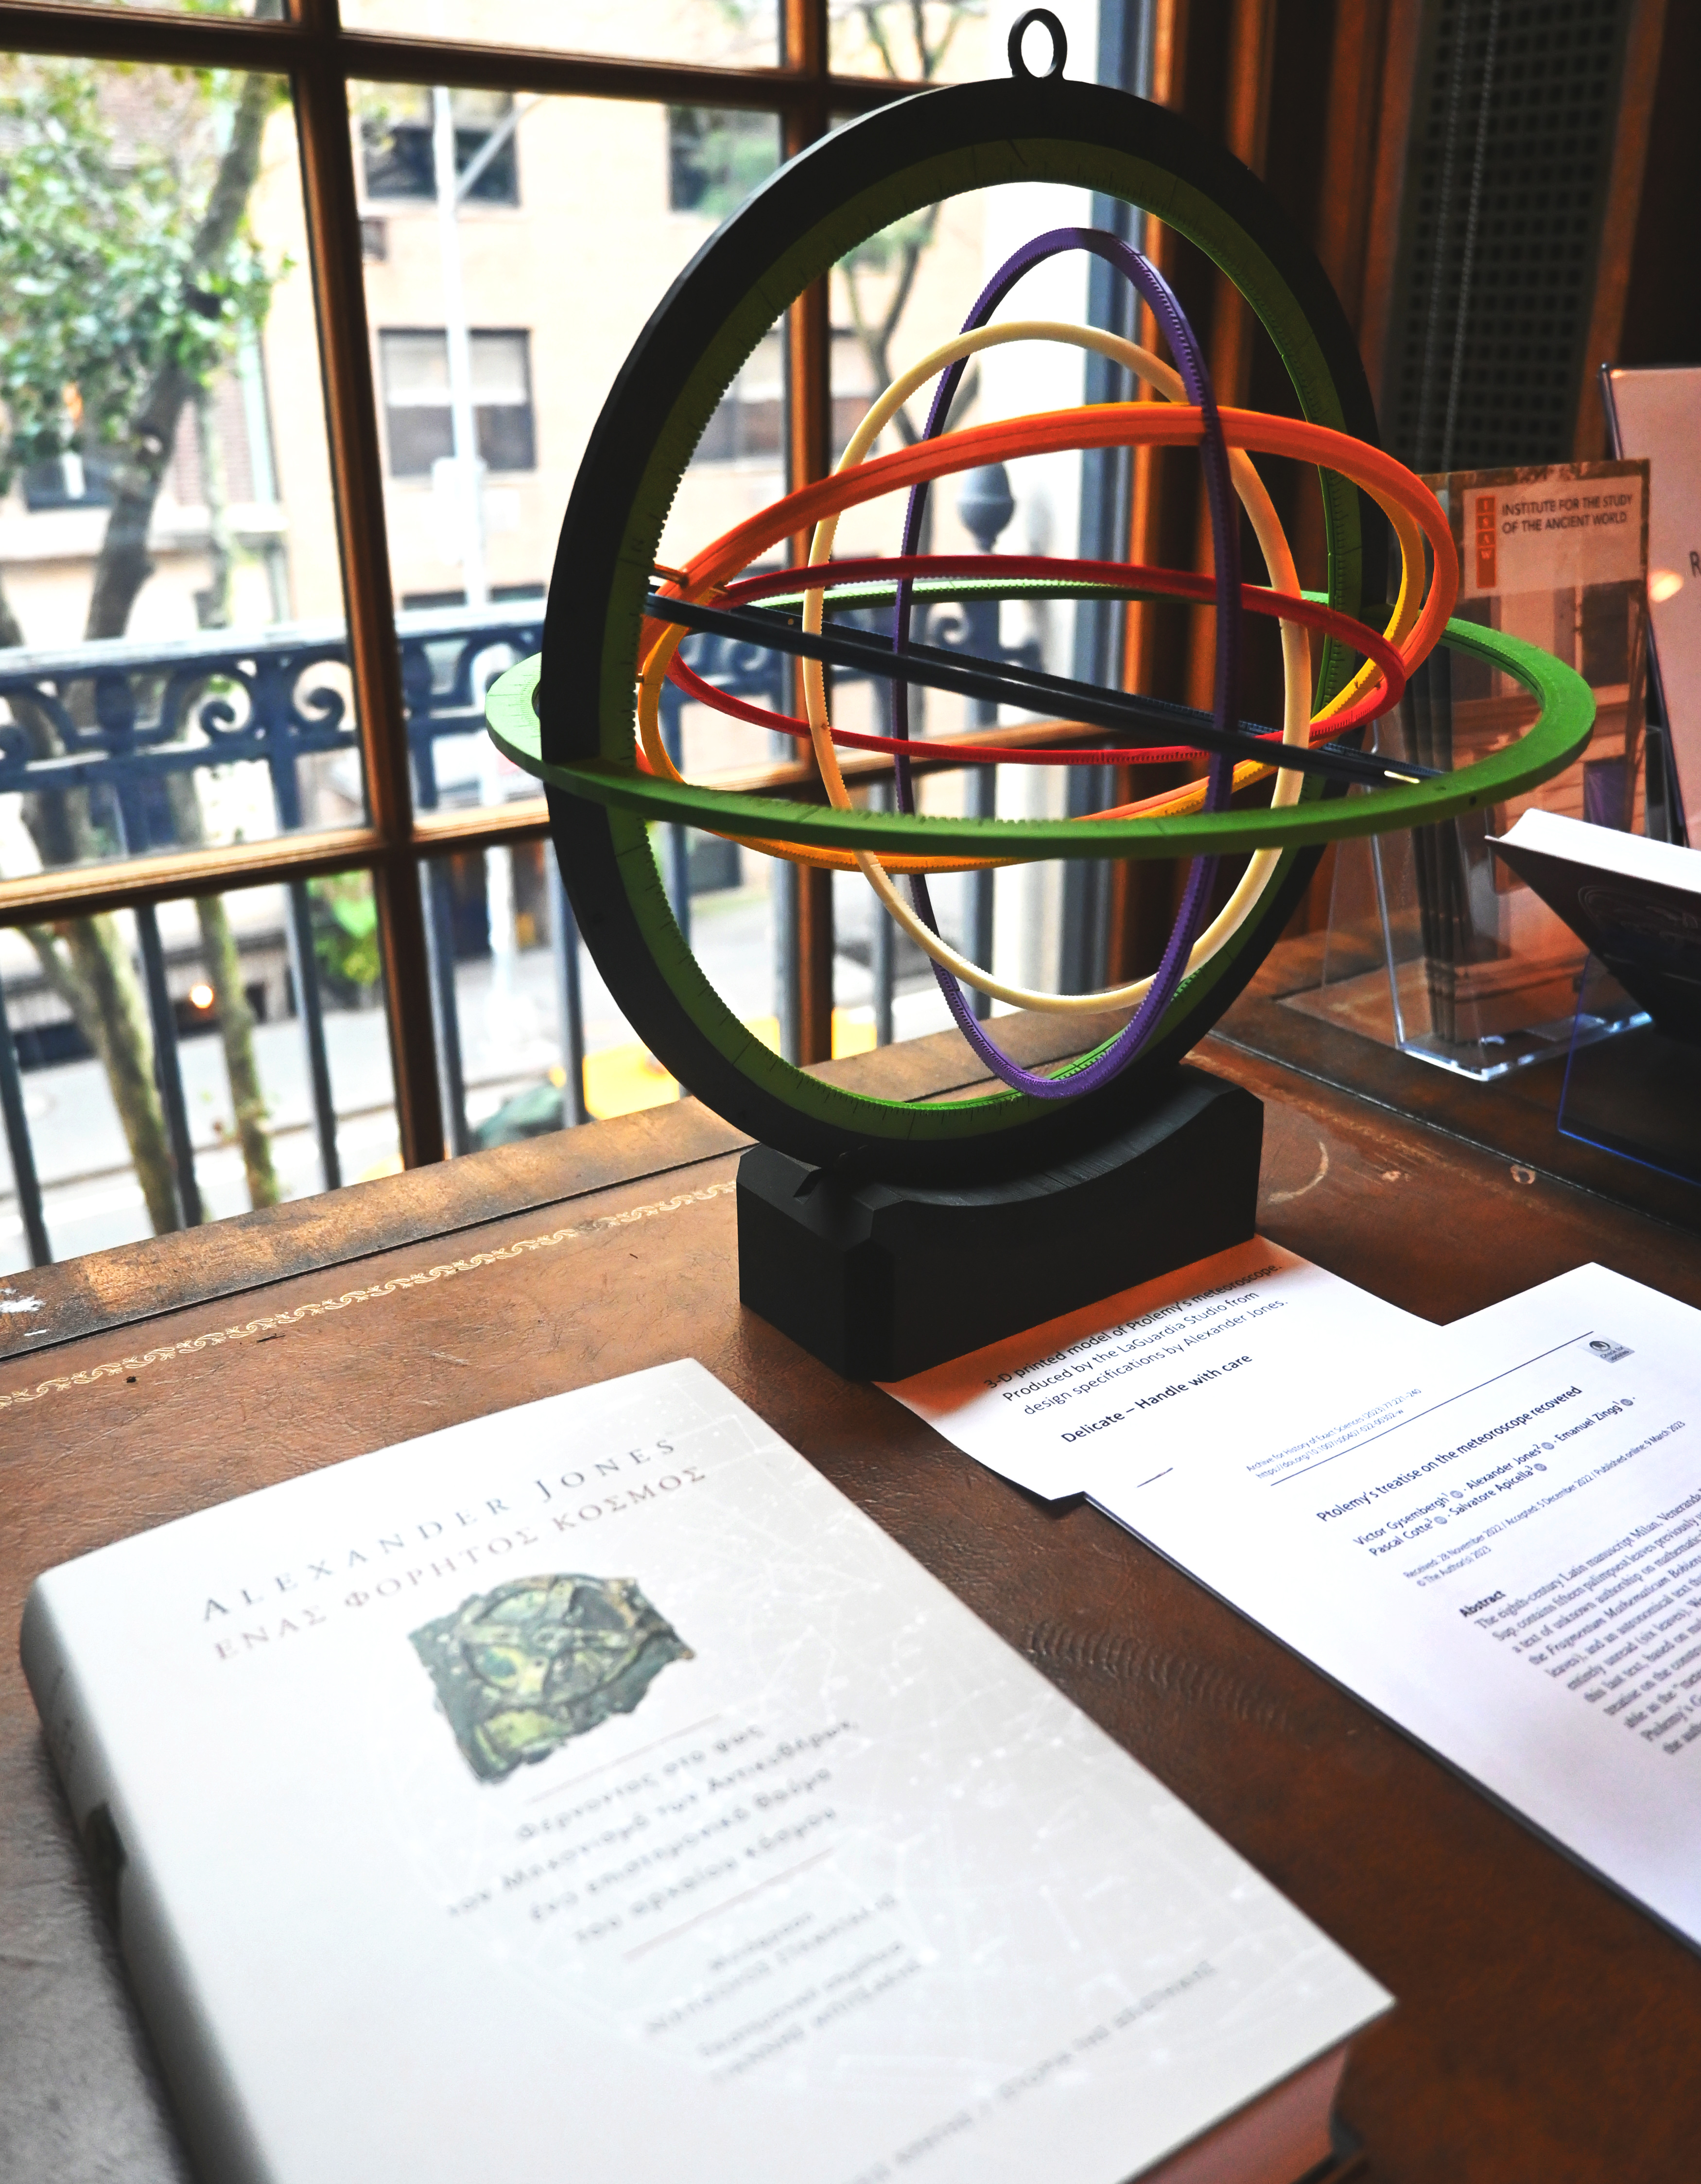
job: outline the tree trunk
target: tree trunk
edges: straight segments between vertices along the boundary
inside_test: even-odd
[[[253,1047],[254,1019],[242,979],[239,955],[225,907],[218,896],[202,896],[196,900],[205,968],[212,983],[250,1203],[255,1209],[279,1203],[281,1195],[273,1162],[266,1108]]]
[[[147,541],[160,486],[173,450],[184,406],[197,393],[194,378],[172,362],[155,373],[113,473],[113,504],[96,568],[84,634],[90,639],[124,635],[136,597],[153,570]],[[185,271],[186,281],[218,265],[231,247],[257,177],[265,120],[276,96],[275,80],[253,74],[244,79],[227,145]],[[256,14],[277,13],[274,7],[256,8]]]
[[[23,928],[51,987],[64,1000],[104,1068],[153,1227],[157,1234],[181,1227],[175,1167],[153,1071],[153,1040],[132,961],[114,916],[103,915],[68,922],[56,933],[36,925]]]
[[[202,895],[196,901],[204,966],[212,985],[250,1203],[255,1209],[278,1203],[281,1195],[275,1169],[253,1041],[254,1018],[242,983],[239,955],[224,900],[217,895]],[[232,554],[223,448],[215,428],[210,390],[203,387],[195,396],[198,449],[208,521],[208,585],[195,597],[203,627],[221,627],[230,622]],[[166,780],[176,840],[184,846],[201,846],[205,840],[203,816],[192,775],[173,773]]]
[[[51,988],[66,1002],[86,1039],[103,1064],[155,1234],[181,1227],[175,1171],[159,1092],[154,1078],[153,1039],[139,979],[117,921],[110,915],[67,922],[56,933],[39,925],[23,928]],[[103,853],[82,792],[26,794],[22,814],[45,868],[94,861]],[[8,704],[37,756],[58,755],[63,744],[49,716],[14,695]],[[16,648],[25,641],[3,588],[0,586],[0,646]]]
[[[229,522],[227,477],[222,442],[219,437],[214,410],[214,388],[203,386],[197,388],[194,399],[197,451],[208,521],[208,583],[194,595],[198,622],[202,628],[228,627],[231,618],[231,579],[234,557]]]
[[[153,1041],[139,979],[114,917],[69,921],[56,935],[41,927],[25,929],[46,977],[70,1007],[85,1037],[102,1061],[156,1234],[181,1226],[175,1173],[153,1066]],[[155,373],[114,476],[114,502],[94,572],[85,632],[89,639],[122,636],[152,566],[147,538],[185,404],[197,392],[192,376],[169,362]],[[187,281],[219,265],[234,239],[257,177],[265,120],[277,95],[274,80],[251,74],[239,95],[231,131],[185,272]],[[221,903],[213,905],[214,932],[203,915],[203,937],[220,1002],[221,1029],[229,1013],[246,1018],[247,1077],[232,1066],[232,1093],[250,1180],[255,1204],[275,1202],[276,1185],[263,1130],[252,1051],[252,1019],[234,969],[235,950]],[[25,795],[23,814],[45,867],[92,862],[108,851],[92,823],[86,793],[65,792]],[[58,755],[63,743],[44,710],[14,699],[12,710],[39,757]],[[20,645],[24,636],[0,590],[0,645]],[[258,0],[255,15],[276,15],[278,0]],[[258,1164],[249,1153],[249,1135],[258,1129]]]

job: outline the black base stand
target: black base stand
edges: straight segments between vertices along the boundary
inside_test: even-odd
[[[740,1162],[737,1194],[741,1300],[819,1359],[851,1379],[899,1379],[1245,1240],[1254,1234],[1263,1126],[1262,1104],[1248,1092],[1183,1065],[1165,1095],[1118,1137],[1079,1157],[1034,1173],[977,1186],[933,1190],[872,1181],[848,1183],[765,1146],[753,1146]]]

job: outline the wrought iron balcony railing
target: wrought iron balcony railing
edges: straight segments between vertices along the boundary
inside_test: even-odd
[[[79,801],[81,843],[97,856],[132,857],[197,845],[183,840],[184,800],[169,794],[170,777],[238,766],[264,766],[267,788],[256,794],[255,835],[284,834],[337,821],[326,809],[326,775],[338,802],[360,806],[359,738],[350,701],[346,630],[337,621],[0,651],[0,794]],[[480,754],[460,770],[444,764],[446,743],[480,731],[486,684],[503,666],[542,646],[542,598],[483,607],[403,610],[396,617],[415,806],[425,812],[490,792]],[[320,1162],[327,1189],[342,1181],[307,881],[282,874],[292,982],[305,1044]],[[182,1221],[202,1218],[157,911],[146,903],[133,911]],[[425,869],[437,1045],[453,1150],[470,1149],[456,997],[449,879],[441,859],[425,855]],[[14,1043],[0,989],[0,1094],[23,1223],[36,1263],[51,1256]],[[686,653],[698,673],[732,694],[779,707],[786,698],[787,666],[779,655],[700,635],[687,640]],[[568,1121],[585,1120],[576,932],[552,860],[548,860],[560,977]],[[932,638],[1029,660],[1037,648],[999,644],[996,627],[974,611],[940,617]],[[686,829],[673,827],[661,847],[675,914],[688,932],[690,895]],[[875,960],[877,1018],[890,1026],[892,973],[889,944]],[[663,699],[663,734],[678,757],[684,699],[670,684]],[[991,889],[977,888],[971,923],[976,944],[990,946]],[[776,781],[792,770],[777,737],[770,760]]]

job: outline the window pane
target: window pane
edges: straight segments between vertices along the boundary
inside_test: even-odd
[[[543,593],[581,451],[630,347],[677,272],[724,215],[779,164],[779,128],[773,115],[521,94],[503,107],[520,177],[517,202],[497,206],[462,197],[449,223],[437,199],[366,201],[364,217],[385,231],[382,256],[369,253],[364,270],[384,416],[388,533],[409,702],[416,798],[424,809],[532,798],[536,784],[498,759],[481,731],[482,694],[492,675],[540,644]],[[703,543],[784,490],[782,346],[776,332],[753,356],[708,432],[681,490],[664,547]],[[459,119],[459,92],[420,94],[432,117],[434,166],[446,163],[445,106]],[[456,426],[458,302],[466,337],[461,428]],[[386,87],[353,87],[355,114],[393,96]],[[681,176],[682,143],[694,164]]]
[[[779,58],[776,0],[559,0],[545,8],[522,0],[436,0],[423,19],[417,0],[342,0],[342,21],[351,28],[575,52],[738,67],[773,66]]]
[[[838,0],[830,11],[829,64],[834,73],[878,76],[913,82],[952,82],[1005,73],[1001,44],[1009,18],[1000,9],[998,44],[988,36],[987,10],[980,0]],[[1032,61],[1043,67],[1042,36],[1035,32]],[[1071,55],[1071,74],[1086,75],[1085,56]]]
[[[567,1084],[572,1001],[564,969],[560,901],[553,846],[544,842],[431,859],[422,874],[433,939],[435,1001],[452,1139],[458,1098],[468,1148],[486,1148],[561,1128],[573,1118]],[[779,1037],[770,900],[764,861],[743,858],[735,844],[692,834],[681,864],[664,832],[656,844],[666,872],[689,878],[691,933],[697,954],[729,1006],[771,1045]],[[575,935],[572,938],[588,1118],[602,1119],[677,1099],[680,1087],[633,1032]]]
[[[0,125],[7,141],[7,221],[0,238],[0,868],[8,874],[361,821],[364,814],[293,112],[281,79],[15,58],[0,63]]]
[[[381,374],[386,405],[424,404],[447,408],[450,398],[447,342],[443,333],[385,331],[380,334]]]
[[[838,453],[887,385],[957,333],[985,283],[1016,248],[1050,230],[1094,224],[1087,194],[1050,186],[1011,185],[966,193],[909,214],[842,260],[831,280],[833,428]],[[1012,460],[1000,467],[1008,497],[1000,499],[986,472],[942,477],[929,493],[921,547],[936,553],[1075,555],[1083,551],[1082,458],[1067,453]],[[1083,635],[1076,607],[1066,600],[918,607],[909,627],[917,639],[1021,660],[1065,675],[1094,674],[1078,649]],[[1087,393],[1083,352],[1057,343],[1030,342],[987,348],[971,360],[950,415],[953,427],[1079,405]],[[992,964],[1004,978],[1037,988],[1057,986],[1065,885],[1061,866],[1030,864],[992,875]],[[1026,275],[995,316],[1080,323],[1089,317],[1087,258],[1076,251],[1047,260]],[[892,933],[892,1028],[898,1039],[945,1028],[951,1021],[930,963],[913,942]],[[996,811],[1003,816],[1062,816],[1072,778],[1083,788],[1098,776],[1010,764],[996,769]],[[842,877],[834,887],[841,1000],[858,990],[842,959],[870,964],[883,915],[859,878]],[[908,733],[923,737],[1016,723],[1023,714],[918,688],[909,693]],[[835,543],[839,556],[898,552],[907,497],[898,494],[846,512]],[[976,880],[947,874],[930,884],[944,938],[976,955]],[[861,733],[890,733],[892,699],[870,682],[834,678],[834,723]],[[984,783],[976,773],[924,775],[917,786],[922,811],[962,813]],[[937,384],[930,380],[912,394],[874,444],[881,453],[920,437]],[[889,630],[889,613],[868,619]]]
[[[182,1225],[180,1120],[186,1128],[188,1167],[202,1218],[211,1219],[320,1191],[331,1176],[351,1182],[398,1166],[397,1128],[370,882],[358,875],[161,905],[156,911],[70,921],[53,932],[0,930],[0,968],[49,1240],[59,1259]],[[9,1272],[29,1263],[16,1185],[8,1156],[0,1162],[0,1267]],[[159,1061],[145,949],[156,936],[181,1108]]]
[[[438,200],[367,205],[386,230],[385,254],[364,269],[386,413],[388,531],[413,722],[415,788],[425,808],[531,799],[536,784],[501,760],[481,732],[481,695],[492,673],[540,644],[543,588],[582,448],[627,352],[669,284],[720,219],[779,163],[779,131],[773,116],[522,95],[514,101],[519,203],[498,209],[462,201],[453,224],[448,281]],[[523,845],[428,861],[424,881],[436,959],[437,1015],[448,1076],[453,1047],[469,1139],[492,1143],[560,1123],[567,1050],[551,850]],[[748,362],[686,475],[664,546],[700,544],[782,492],[783,344],[776,331]],[[684,884],[694,942],[731,1007],[777,1038],[775,958],[766,867],[720,843],[660,835],[657,855]],[[676,1096],[674,1082],[649,1059],[584,956],[579,978],[591,1112],[603,1115]],[[455,460],[448,297],[459,292],[467,324],[467,390],[483,471],[469,495]],[[690,768],[726,764],[724,717],[687,707],[681,749]],[[400,460],[405,432],[424,433],[429,419],[440,436],[428,449],[414,440],[411,475]],[[739,727],[734,736],[765,756],[767,738]]]
[[[530,404],[531,394],[528,355],[529,338],[525,332],[476,332],[470,337],[471,385],[475,403]]]
[[[414,86],[390,86],[373,91],[364,103],[360,122],[362,165],[366,196],[375,199],[436,199],[433,103],[430,91]],[[513,135],[514,101],[510,93],[459,89],[451,94],[449,118],[455,170],[465,197],[478,203],[518,203],[518,164]]]

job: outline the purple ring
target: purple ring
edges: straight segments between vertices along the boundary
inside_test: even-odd
[[[1128,280],[1153,310],[1170,348],[1188,398],[1203,412],[1203,457],[1214,546],[1216,632],[1213,716],[1219,729],[1238,725],[1242,619],[1239,538],[1225,438],[1209,374],[1194,332],[1168,282],[1144,255],[1116,237],[1095,230],[1065,227],[1035,237],[1005,261],[978,298],[962,331],[981,328],[1020,278],[1039,263],[1072,248],[1093,252]],[[978,1056],[1011,1089],[1042,1099],[1071,1098],[1101,1088],[1137,1056],[1173,1000],[1203,920],[1217,860],[1205,856],[1192,860],[1182,900],[1151,988],[1124,1031],[1087,1066],[1059,1078],[1029,1072],[1002,1052],[980,1027],[957,976],[934,961],[934,973],[957,1026]],[[938,437],[967,365],[963,358],[942,375],[921,438]],[[1226,809],[1232,790],[1233,760],[1220,752],[1209,762],[1205,810]],[[917,549],[928,487],[924,482],[910,491],[900,551],[909,556]],[[909,642],[914,585],[906,578],[898,585],[893,618],[893,649],[902,651]],[[914,812],[914,783],[909,760],[896,755],[893,781],[899,811]],[[909,876],[915,911],[937,938],[939,930],[925,874]],[[894,733],[909,736],[908,684],[893,683]]]

